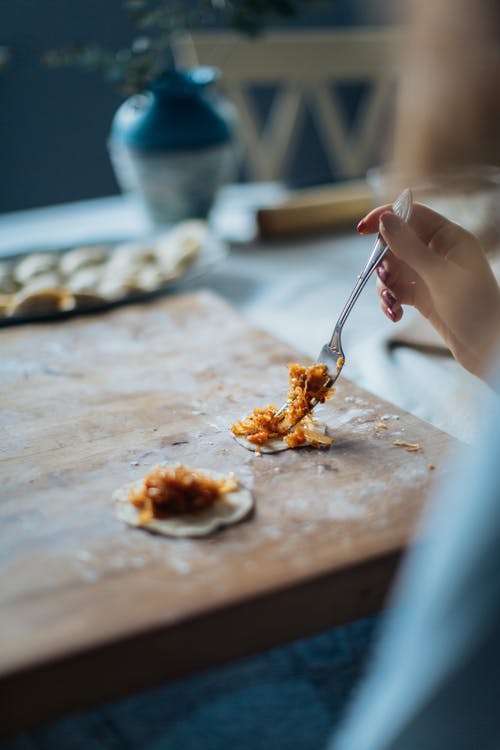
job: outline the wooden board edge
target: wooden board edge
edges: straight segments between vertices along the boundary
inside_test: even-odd
[[[204,670],[303,638],[351,621],[376,614],[383,606],[402,553],[397,550],[362,562],[353,568],[337,570],[312,580],[306,580],[279,592],[270,592],[224,609],[215,610],[166,628],[161,628],[44,664],[0,678],[0,704],[3,708],[3,717],[0,724],[0,737],[6,737],[70,713],[90,708]],[[343,604],[333,609],[329,604],[334,597]],[[278,610],[279,620],[273,617]]]

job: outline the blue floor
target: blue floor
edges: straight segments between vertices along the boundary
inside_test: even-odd
[[[374,635],[376,618],[354,622],[317,636],[299,641],[147,692],[22,733],[0,744],[0,750],[257,750],[318,750],[324,746],[342,715],[351,694],[363,673]]]

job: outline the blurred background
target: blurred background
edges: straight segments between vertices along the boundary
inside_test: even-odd
[[[125,96],[99,73],[72,68],[48,69],[42,63],[42,56],[50,49],[61,48],[73,42],[99,44],[112,49],[127,45],[135,34],[121,0],[35,0],[0,0],[0,161],[2,168],[0,187],[0,213],[117,194],[119,190],[110,161],[106,144],[113,115]],[[293,187],[316,185],[364,175],[367,168],[379,163],[391,124],[391,89],[396,79],[386,81],[382,102],[373,97],[374,79],[361,71],[357,76],[351,75],[326,82],[339,125],[337,135],[327,136],[332,127],[322,127],[320,109],[304,92],[293,140],[284,160],[270,176],[247,162],[242,165],[238,179],[243,180],[277,177]],[[293,20],[273,24],[267,31],[309,32],[314,29],[323,33],[370,29],[379,31],[404,23],[398,7],[385,0],[336,0],[332,2],[312,2]],[[256,132],[263,131],[282,81],[267,81],[246,86],[245,95],[251,104]],[[366,120],[367,107],[373,109],[369,132],[360,132],[360,120]],[[215,53],[207,56],[213,64],[224,63]],[[362,152],[358,153],[354,136],[363,140]]]

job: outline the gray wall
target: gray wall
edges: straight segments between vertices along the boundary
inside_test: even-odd
[[[11,62],[7,69],[0,73],[0,212],[4,212],[113,194],[118,191],[106,150],[106,138],[112,116],[122,98],[118,92],[98,75],[77,70],[47,70],[39,62],[44,51],[73,42],[94,42],[113,47],[127,42],[131,32],[120,0],[0,0],[0,45],[10,48]],[[324,26],[385,23],[388,16],[387,3],[382,0],[340,0],[322,3],[322,12],[309,12],[301,21],[301,25]],[[300,183],[319,183],[330,179],[315,132],[310,131],[303,136],[307,139],[307,161],[292,164],[291,180]],[[355,105],[356,95],[354,90],[346,100],[348,106]]]

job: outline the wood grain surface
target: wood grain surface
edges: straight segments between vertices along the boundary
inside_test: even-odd
[[[209,292],[198,292],[63,322],[25,326],[0,331],[1,436],[0,471],[0,707],[4,733],[106,699],[304,635],[379,609],[401,550],[407,544],[433,479],[444,470],[444,454],[453,441],[448,436],[340,378],[334,398],[319,410],[336,442],[325,452],[308,448],[259,457],[234,442],[228,426],[257,405],[282,402],[287,383],[287,363],[305,358],[265,332],[253,328],[240,314]],[[203,540],[172,540],[127,527],[114,516],[111,498],[114,488],[141,477],[160,460],[233,472],[255,494],[256,512],[250,520]],[[396,439],[420,443],[422,450],[413,454],[391,444]]]
[[[359,216],[363,216],[375,206],[373,192],[364,180],[352,180],[329,186],[315,187],[297,191],[278,205],[259,209],[256,214],[257,224],[261,238],[295,237],[299,234],[309,234],[356,225]]]

